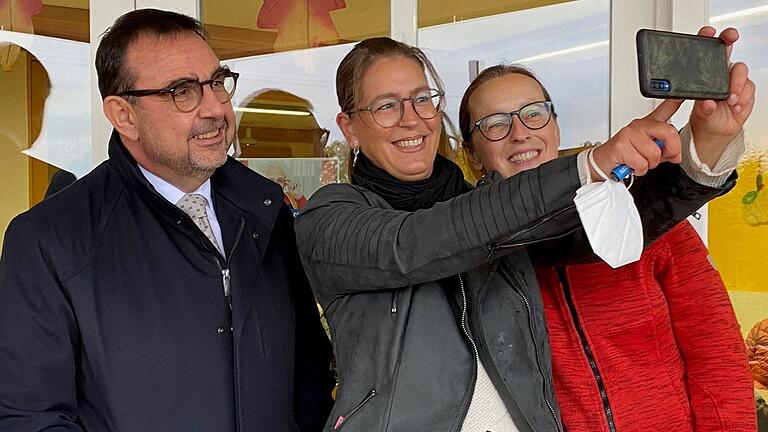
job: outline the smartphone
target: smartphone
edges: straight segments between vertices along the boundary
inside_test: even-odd
[[[640,92],[643,96],[651,98],[672,98],[725,100],[729,93],[729,77],[728,62],[725,43],[718,38],[646,29],[642,29],[637,32],[636,37]]]

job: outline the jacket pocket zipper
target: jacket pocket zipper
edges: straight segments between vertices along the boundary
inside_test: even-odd
[[[333,430],[336,431],[341,431],[346,424],[349,419],[354,415],[367,403],[374,397],[377,395],[375,388],[372,388],[367,394],[363,400],[359,403],[351,410],[346,414],[348,415],[338,417],[336,423]]]
[[[398,298],[399,290],[394,290],[392,296],[392,300],[390,312],[393,314],[397,314],[398,304]]]

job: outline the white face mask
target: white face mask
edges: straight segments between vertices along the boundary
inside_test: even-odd
[[[604,182],[587,184],[578,189],[574,201],[582,223],[593,251],[602,259],[612,267],[616,268],[639,260],[643,249],[644,240],[641,220],[633,198],[624,183],[608,179],[602,171],[594,164],[590,149],[589,159],[595,169],[605,180]]]

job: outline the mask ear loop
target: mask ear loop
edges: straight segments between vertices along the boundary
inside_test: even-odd
[[[594,159],[593,152],[596,147],[594,147],[587,150],[588,154],[587,155],[588,160],[591,166],[595,171],[601,177],[606,181],[611,181],[608,177],[600,168],[596,163]],[[630,182],[626,189],[631,189],[634,182],[635,177],[633,173],[630,173]],[[591,175],[588,177],[591,183]]]
[[[587,158],[591,166],[595,171],[598,175],[606,181],[610,180],[608,177],[600,168],[596,163],[593,156],[593,153],[596,147],[593,147],[588,150]],[[591,178],[591,174],[589,177]]]

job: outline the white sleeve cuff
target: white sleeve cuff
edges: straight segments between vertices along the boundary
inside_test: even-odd
[[[745,152],[744,134],[743,129],[731,142],[727,144],[713,169],[702,162],[697,154],[690,127],[690,123],[685,126],[680,132],[682,148],[682,159],[681,166],[685,173],[693,180],[702,185],[713,187],[718,187],[723,185],[731,174],[738,166],[739,161]]]
[[[582,186],[586,185],[591,183],[591,174],[587,157],[587,150],[578,153],[577,158],[577,169],[580,181]]]

